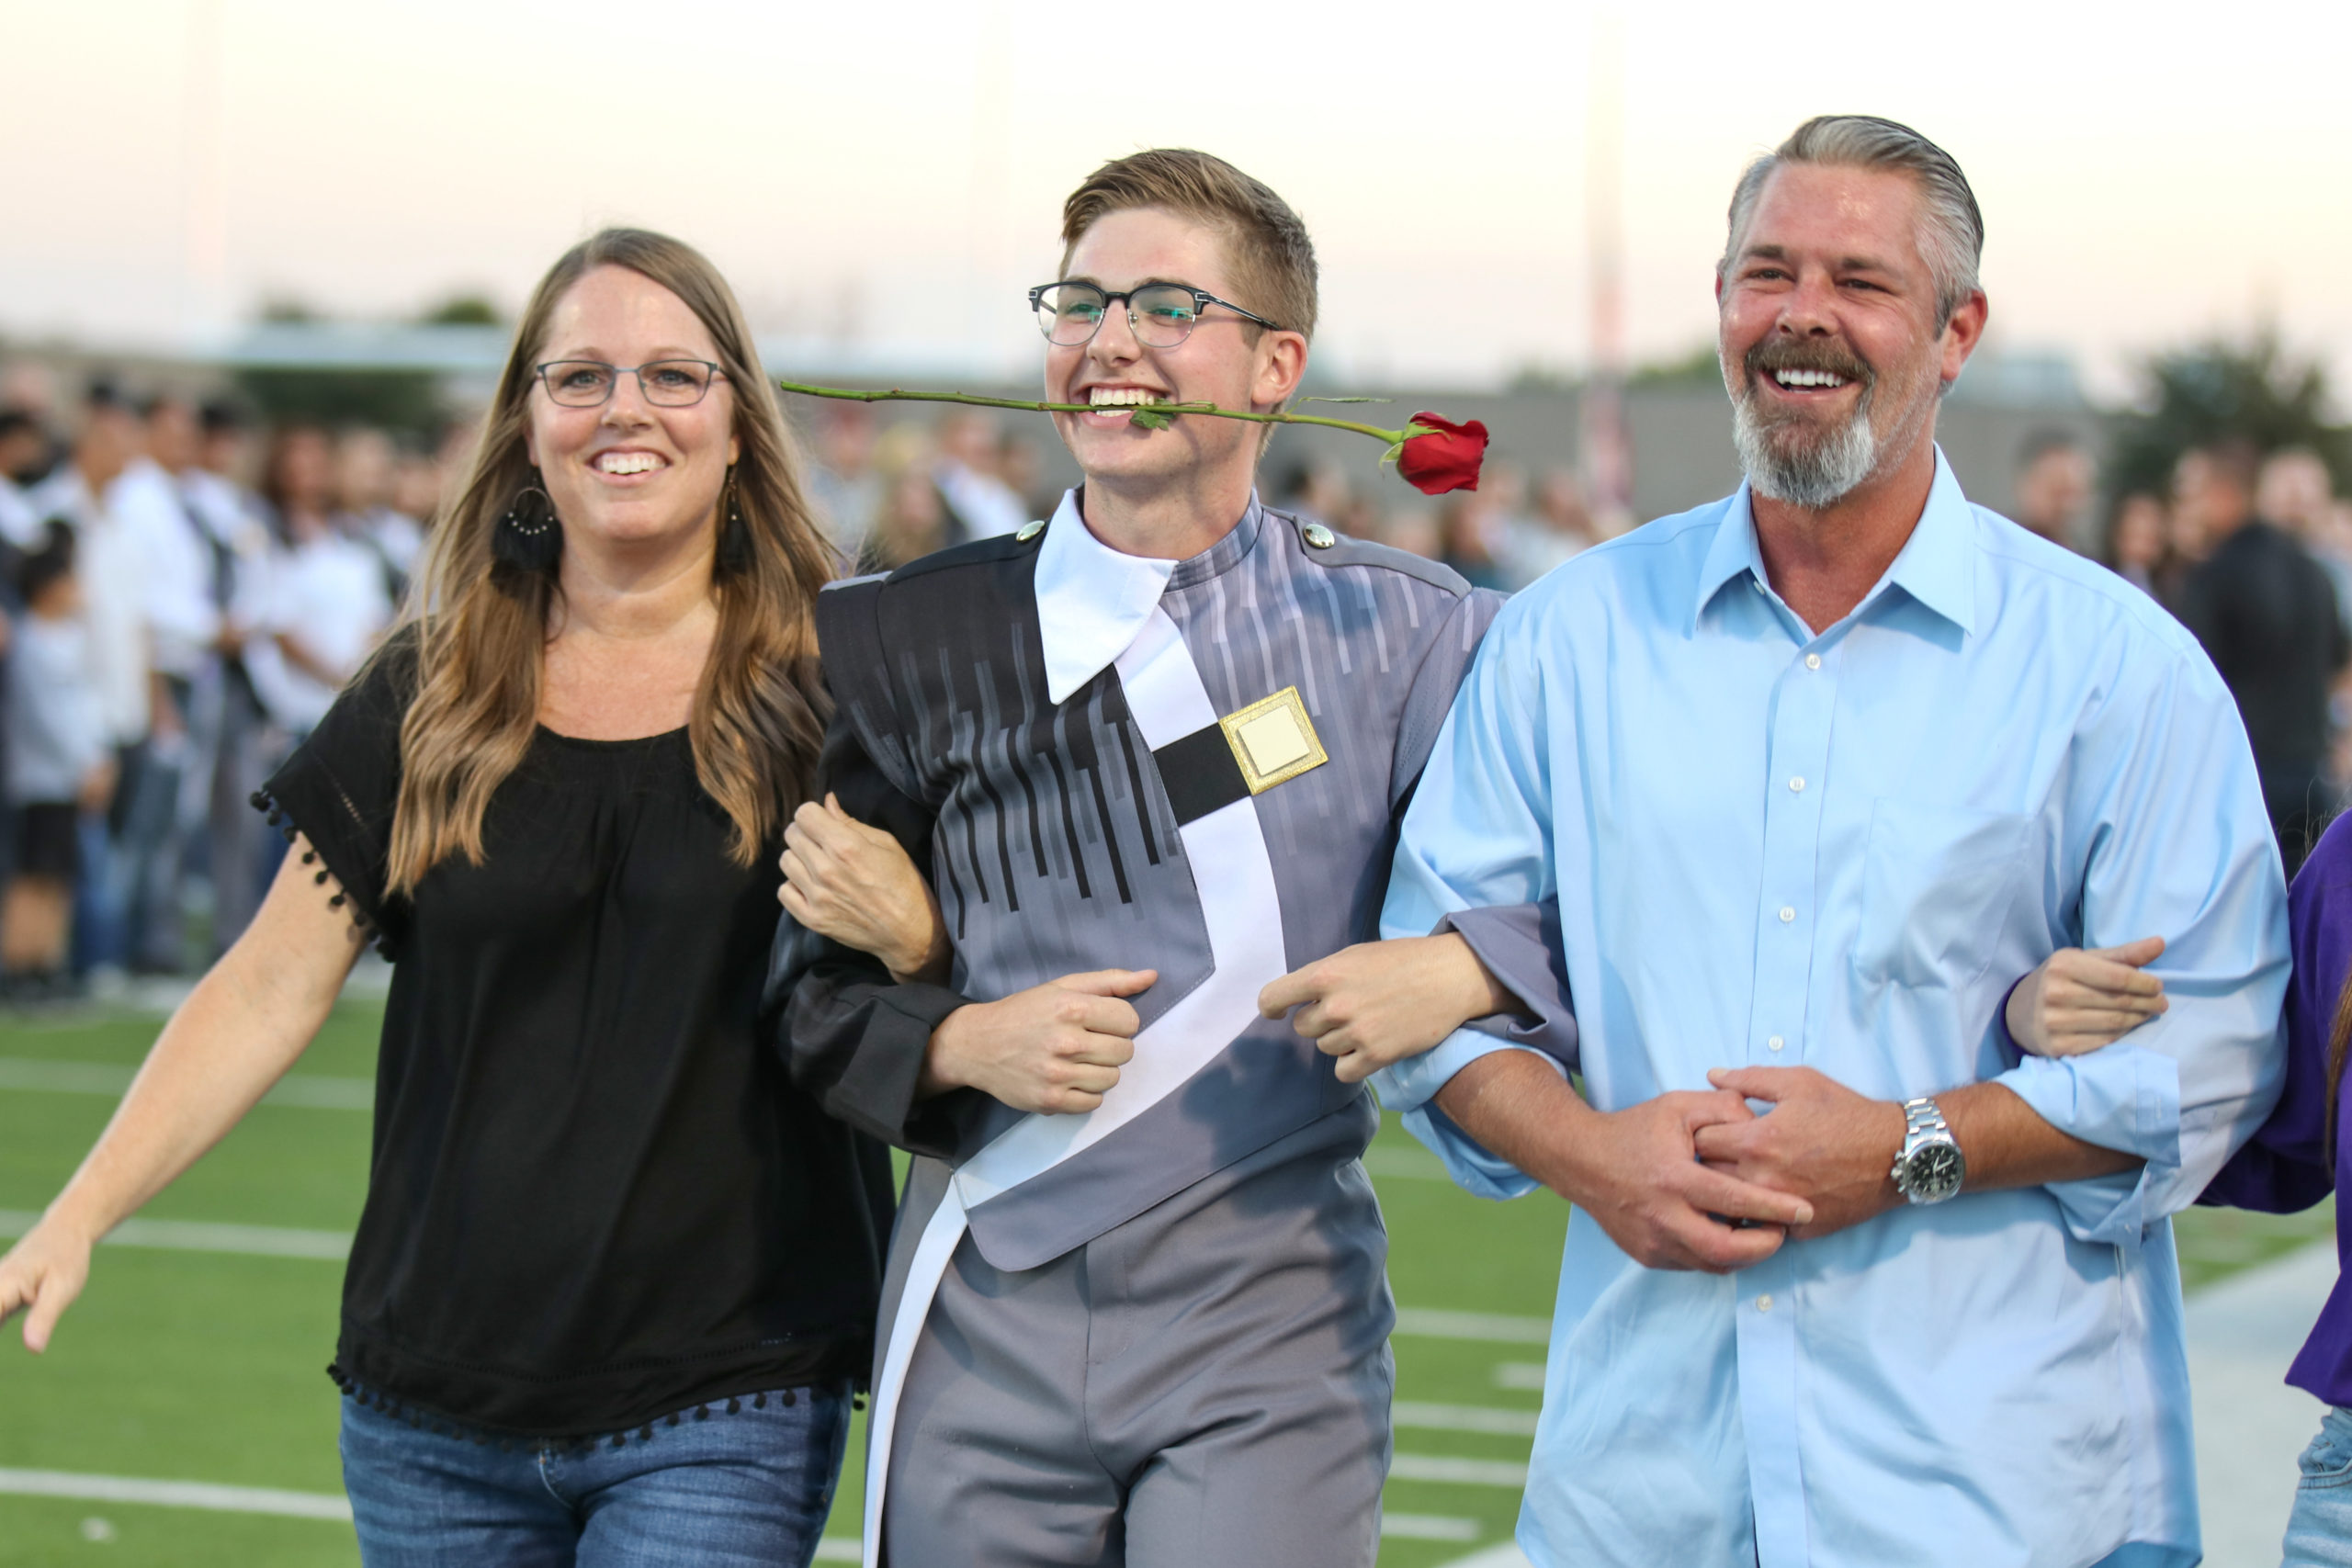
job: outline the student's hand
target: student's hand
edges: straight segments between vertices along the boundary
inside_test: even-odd
[[[1510,1010],[1517,999],[1498,986],[1461,935],[1447,934],[1361,943],[1317,960],[1264,987],[1259,1003],[1262,1016],[1274,1020],[1295,1008],[1292,1027],[1336,1059],[1336,1075],[1341,1082],[1355,1083],[1404,1058],[1426,1052],[1470,1020]]]
[[[786,830],[786,848],[779,862],[786,879],[777,895],[784,908],[806,929],[880,959],[897,980],[944,980],[950,954],[944,919],[933,894],[895,837],[852,818],[830,794],[823,803],[801,804]]]
[[[2108,1044],[2169,1008],[2161,978],[2143,969],[2165,950],[2164,938],[2151,937],[2116,947],[2098,950],[2061,949],[2012,988],[2004,1014],[2011,1036],[2024,1051],[2038,1056],[2059,1057],[2089,1052]]]
[[[1156,971],[1105,970],[1069,976],[994,1002],[968,1004],[946,1015],[931,1036],[921,1090],[927,1095],[970,1087],[1020,1111],[1062,1114],[1091,1111],[1118,1081],[1120,1069],[1134,1056],[1133,1038],[1141,1026],[1136,1010],[1122,998],[1140,993],[1158,980]]]
[[[32,1228],[9,1252],[0,1258],[0,1325],[21,1310],[27,1314],[22,1332],[25,1348],[37,1354],[46,1349],[59,1318],[83,1290],[87,1279],[92,1244],[90,1238],[75,1234],[62,1223],[46,1218]]]

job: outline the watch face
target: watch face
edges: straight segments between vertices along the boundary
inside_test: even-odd
[[[1954,1145],[1933,1142],[1917,1150],[1907,1164],[1909,1195],[1914,1202],[1938,1202],[1955,1195],[1961,1188],[1965,1164]]]

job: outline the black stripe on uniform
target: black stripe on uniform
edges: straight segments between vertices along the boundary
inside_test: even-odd
[[[1211,724],[1154,750],[1152,755],[1180,828],[1249,795],[1250,791],[1221,725]]]

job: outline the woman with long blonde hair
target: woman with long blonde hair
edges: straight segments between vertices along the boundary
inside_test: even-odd
[[[38,1226],[0,1263],[0,1319],[27,1308],[26,1343],[38,1351],[86,1280],[91,1246],[215,1144],[302,1053],[366,942],[394,960],[378,1076],[371,1182],[346,1275],[334,1375],[345,1393],[342,1448],[363,1557],[371,1568],[444,1562],[806,1563],[830,1505],[855,1383],[866,1369],[891,1202],[888,1160],[789,1087],[757,1017],[784,826],[808,791],[826,716],[809,617],[833,563],[806,505],[776,406],[731,291],[700,254],[659,234],[608,230],[566,254],[541,282],[521,322],[469,479],[431,537],[404,624],[260,796],[294,846],[256,921],[175,1013],[97,1146]]]

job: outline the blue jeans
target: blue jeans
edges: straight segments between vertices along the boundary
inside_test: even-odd
[[[2352,1409],[2333,1406],[2325,1416],[2320,1432],[2301,1457],[2301,1479],[2283,1544],[2284,1568],[2352,1568]]]
[[[810,1562],[830,1509],[846,1440],[852,1402],[845,1388],[752,1395],[688,1410],[616,1437],[574,1441],[501,1438],[424,1418],[422,1426],[346,1397],[339,1445],[365,1568],[803,1568]]]

